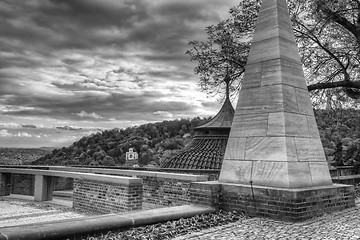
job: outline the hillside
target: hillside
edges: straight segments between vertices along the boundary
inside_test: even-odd
[[[26,164],[30,164],[37,159],[49,153],[51,151],[42,149],[26,148],[0,148],[0,165],[11,165]]]
[[[191,141],[191,137],[194,133],[193,128],[201,124],[205,119],[197,118],[192,119],[185,119],[146,124],[136,127],[132,127],[125,129],[115,129],[99,133],[84,137],[70,146],[55,150],[51,153],[40,158],[33,164],[62,165],[121,165],[125,163],[125,153],[132,146],[139,154],[139,165],[145,165],[149,163],[159,165],[163,161],[170,158]],[[321,138],[327,158],[334,166],[351,165],[360,170],[360,110],[349,109],[347,110],[316,110],[315,114]]]
[[[170,158],[191,141],[191,138],[194,134],[193,128],[197,126],[208,119],[202,119],[198,117],[191,119],[178,119],[171,121],[166,121],[146,124],[139,126],[122,129],[113,129],[86,136],[75,142],[70,146],[57,149],[33,162],[33,164],[50,165],[121,165],[125,163],[125,154],[131,146],[139,154],[138,165],[145,165],[151,163],[159,166],[162,161]]]

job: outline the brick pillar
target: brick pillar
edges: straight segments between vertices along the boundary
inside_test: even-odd
[[[47,201],[52,200],[53,188],[53,177],[49,176],[39,175],[35,175],[35,181],[34,200],[37,201]]]
[[[140,210],[142,209],[143,190],[143,188],[142,184],[131,184],[128,186],[127,193],[127,197],[129,197],[125,200],[126,204],[127,211]]]
[[[140,210],[142,207],[142,182],[129,183],[125,183],[121,184],[82,179],[74,179],[73,206],[73,208],[97,213],[128,212],[126,211]]]
[[[11,191],[11,174],[9,173],[0,173],[0,196],[5,196],[10,195]]]

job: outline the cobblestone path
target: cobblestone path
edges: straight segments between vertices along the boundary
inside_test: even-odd
[[[204,230],[175,238],[177,240],[193,240],[218,239],[222,240],[261,239],[292,239],[296,240],[311,239],[327,240],[360,239],[360,207],[358,204],[357,207],[326,215],[299,223],[292,223],[272,220],[264,218],[252,218],[221,226]]]
[[[36,223],[40,223],[49,222],[61,220],[84,217],[85,215],[70,211],[71,209],[59,207],[56,207],[49,205],[32,202],[22,201],[4,200],[0,198],[0,228],[5,227],[24,225]]]

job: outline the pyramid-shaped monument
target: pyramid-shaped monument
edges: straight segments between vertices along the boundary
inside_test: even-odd
[[[190,198],[194,204],[209,205],[226,210],[244,212],[249,215],[261,216],[290,221],[300,221],[334,211],[355,206],[354,186],[332,183],[313,112],[288,11],[286,0],[263,0],[256,26],[250,51],[247,65],[230,133],[220,174],[219,181],[196,183],[192,183]]]
[[[255,30],[244,77],[228,142],[219,181],[246,184],[251,182],[255,185],[285,188],[296,188],[331,185],[332,183],[316,123],[305,80],[298,50],[285,0],[264,0],[261,7]]]

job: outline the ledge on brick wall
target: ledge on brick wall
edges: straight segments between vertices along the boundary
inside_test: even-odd
[[[25,174],[36,175],[51,176],[68,178],[81,179],[92,180],[102,182],[107,182],[121,184],[129,185],[134,184],[142,184],[142,179],[138,178],[130,177],[119,176],[103,175],[92,173],[66,171],[46,170],[31,169],[11,168],[0,168],[0,173],[6,173]]]
[[[151,171],[129,170],[114,169],[98,168],[86,168],[74,167],[52,166],[48,166],[50,170],[67,171],[79,172],[96,173],[108,174],[117,175],[122,175],[134,177],[142,177],[144,176],[149,177],[153,177],[173,179],[181,180],[194,181],[206,181],[208,180],[206,175],[181,174],[175,173],[170,173]]]
[[[25,240],[51,239],[85,235],[96,232],[105,231],[114,229],[134,227],[162,222],[195,216],[197,215],[211,213],[216,211],[214,208],[194,205],[184,205],[182,206],[147,210],[145,211],[130,212],[121,214],[111,214],[92,217],[83,218],[60,221],[55,223],[46,223],[34,225],[3,228],[0,229],[0,240],[10,240],[14,239]]]
[[[349,185],[337,184],[333,184],[331,185],[321,186],[317,186],[301,188],[285,188],[269,187],[265,186],[253,185],[254,190],[255,189],[271,191],[288,191],[294,193],[294,194],[302,192],[317,190],[325,190],[336,189],[340,187],[345,187],[354,189],[354,186]],[[250,185],[231,183],[227,183],[215,181],[211,182],[215,184],[220,184],[223,186],[227,186],[230,190],[232,186],[236,188],[238,187],[242,187],[247,188],[247,191],[251,192],[251,187]]]

